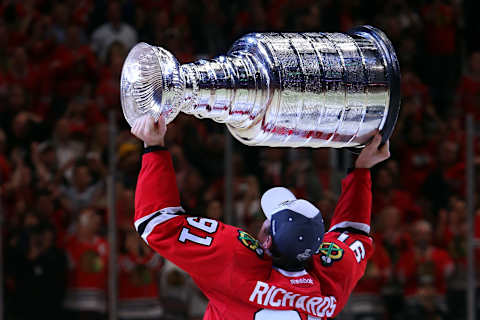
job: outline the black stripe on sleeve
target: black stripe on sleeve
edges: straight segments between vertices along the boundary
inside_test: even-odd
[[[159,211],[154,214],[148,219],[144,221],[139,225],[137,230],[140,235],[143,235],[143,231],[144,232],[146,227],[150,221],[164,213],[160,212],[162,211]]]

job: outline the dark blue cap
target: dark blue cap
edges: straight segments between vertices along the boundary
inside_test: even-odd
[[[319,213],[313,218],[308,218],[297,212],[288,209],[284,209],[272,215],[271,222],[271,234],[276,252],[282,256],[286,257],[291,264],[301,264],[307,260],[318,251],[323,240],[324,232],[324,226],[321,214]]]
[[[318,251],[323,240],[325,230],[322,216],[320,212],[314,205],[307,201],[302,199],[298,199],[286,188],[277,187],[269,190],[262,196],[261,202],[262,208],[266,216],[271,222],[270,229],[272,237],[274,254],[281,256],[284,262],[282,263],[293,267],[298,266],[303,266],[304,262]]]

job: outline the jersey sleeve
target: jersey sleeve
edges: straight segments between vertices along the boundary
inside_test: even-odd
[[[348,228],[360,231],[368,235],[370,231],[370,223],[372,203],[371,181],[370,170],[368,169],[361,168],[355,169],[344,178],[342,182],[342,192],[334,213],[329,231],[333,231],[337,229]]]
[[[357,283],[364,275],[368,260],[371,256],[373,252],[373,239],[363,234],[346,232],[330,232],[326,233],[318,255],[314,255],[313,264],[314,271],[320,279],[322,291],[323,294],[334,296],[337,300],[337,308],[335,314],[331,317],[335,317],[339,311],[343,309]]]
[[[180,205],[180,199],[176,183],[176,179],[171,157],[168,151],[158,151],[145,154],[142,160],[142,167],[138,179],[135,197],[135,228],[147,244],[158,253],[194,277],[201,277],[214,283],[221,283],[228,263],[231,259],[232,251],[228,249],[228,243],[234,239],[235,228],[211,219],[181,215],[184,211]]]
[[[321,280],[322,286],[322,293],[335,296],[337,300],[337,312],[343,308],[356,285],[365,272],[367,261],[373,253],[373,240],[368,235],[370,231],[370,220],[372,203],[371,182],[370,170],[366,169],[355,169],[342,180],[342,192],[333,216],[329,232],[326,233],[318,255],[314,256],[313,263],[315,271]]]

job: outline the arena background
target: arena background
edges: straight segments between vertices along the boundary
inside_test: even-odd
[[[134,191],[142,146],[131,134],[122,114],[119,97],[119,74],[128,50],[139,40],[169,49],[182,63],[226,52],[235,39],[249,31],[346,31],[356,25],[371,24],[384,30],[395,46],[402,70],[402,109],[391,143],[392,158],[373,171],[373,229],[376,251],[340,319],[467,319],[467,287],[472,292],[479,284],[467,270],[467,261],[474,260],[480,269],[480,249],[468,260],[469,231],[473,231],[477,244],[480,238],[480,211],[476,202],[466,201],[480,175],[464,174],[468,163],[480,164],[480,158],[467,157],[467,151],[480,151],[480,141],[475,137],[469,150],[465,122],[468,113],[474,121],[480,119],[480,66],[478,6],[474,0],[432,0],[428,1],[376,0],[371,1],[349,0],[205,0],[201,1],[135,0],[113,1],[99,0],[4,0],[0,2],[0,208],[2,251],[0,319],[201,319],[207,301],[188,276],[144,246],[132,227]],[[231,222],[255,233],[263,218],[259,210],[259,196],[270,186],[283,185],[319,206],[328,223],[340,191],[338,185],[353,157],[348,151],[246,147],[232,140],[222,125],[181,114],[168,128],[167,144],[172,153],[183,205],[188,213]]]

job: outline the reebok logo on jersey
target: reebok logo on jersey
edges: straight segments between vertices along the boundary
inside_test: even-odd
[[[299,279],[290,279],[290,281],[292,285],[303,284],[312,284],[313,286],[313,280],[310,278],[301,278]]]
[[[334,314],[336,307],[336,299],[332,296],[320,296],[316,297],[306,296],[291,292],[279,287],[265,283],[261,281],[258,281],[249,299],[249,301],[268,308],[269,307],[275,308],[279,307],[295,309],[312,315],[318,317],[330,317]]]

